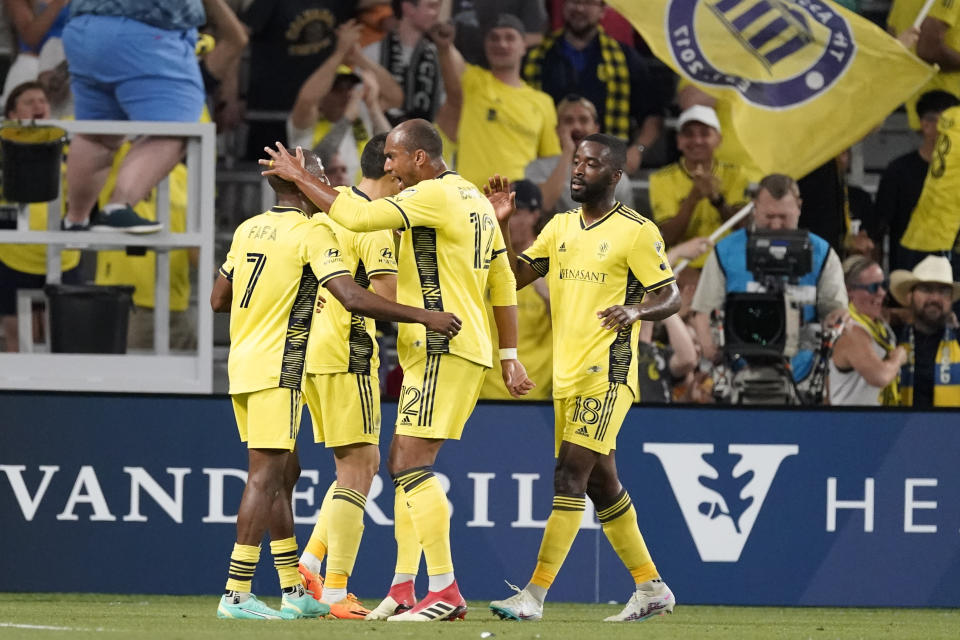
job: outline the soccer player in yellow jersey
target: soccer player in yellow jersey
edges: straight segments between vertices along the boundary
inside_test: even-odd
[[[390,594],[369,616],[394,621],[431,621],[463,618],[467,607],[455,580],[449,542],[449,509],[444,491],[431,468],[444,441],[459,438],[478,397],[486,368],[491,366],[490,333],[484,306],[484,295],[488,281],[499,336],[501,368],[506,387],[515,395],[524,395],[533,386],[516,356],[517,325],[515,280],[505,257],[506,248],[490,204],[477,187],[445,167],[439,134],[427,121],[417,119],[404,122],[392,130],[386,141],[386,171],[399,178],[404,189],[399,195],[369,202],[346,197],[311,177],[283,147],[266,150],[273,160],[260,160],[271,168],[263,173],[291,180],[336,222],[355,231],[402,228],[397,300],[429,309],[449,309],[464,320],[463,330],[455,339],[433,332],[400,327],[398,350],[404,377],[395,432],[387,464],[396,486],[395,518],[399,561]],[[413,605],[413,579],[418,566],[421,546],[430,578],[428,596],[407,611],[401,608]]]
[[[454,314],[433,312],[388,301],[359,286],[348,271],[340,247],[330,227],[322,220],[309,218],[316,209],[293,184],[271,177],[269,182],[278,195],[278,206],[239,225],[210,299],[214,311],[231,311],[231,344],[228,367],[231,394],[241,440],[249,444],[249,473],[237,517],[237,539],[231,557],[226,591],[218,607],[217,617],[255,619],[314,617],[328,614],[330,609],[305,592],[298,571],[297,543],[294,537],[291,495],[300,470],[295,447],[301,412],[301,389],[308,335],[315,310],[319,285],[325,287],[348,311],[386,320],[424,323],[430,331],[449,339],[457,334],[461,322]],[[267,529],[283,595],[280,612],[269,607],[251,595],[251,580],[259,558],[261,540]],[[323,175],[315,154],[306,155],[306,170]],[[241,289],[233,296],[234,280]]]
[[[300,572],[307,588],[315,598],[330,605],[332,615],[338,618],[362,619],[370,612],[347,593],[347,581],[354,565],[364,526],[363,519],[366,497],[379,466],[380,396],[378,381],[378,357],[374,322],[356,313],[348,312],[336,299],[327,302],[312,326],[307,347],[304,397],[311,415],[315,439],[333,450],[338,477],[324,498],[314,530],[300,559]],[[365,233],[355,233],[326,218],[339,243],[344,264],[356,283],[391,301],[396,299],[397,271],[393,233],[388,230]],[[375,135],[364,147],[360,160],[364,177],[357,187],[337,187],[343,196],[368,200],[394,195],[400,190],[398,180],[384,171],[384,147],[386,133]],[[318,579],[325,554],[327,558],[326,581]]]
[[[528,585],[512,597],[490,603],[490,608],[503,619],[540,620],[544,600],[574,540],[582,520],[586,495],[592,500],[606,536],[636,582],[636,589],[624,610],[606,621],[642,620],[674,608],[674,597],[660,578],[637,525],[637,515],[630,498],[618,479],[614,455],[617,434],[637,391],[637,343],[641,320],[656,321],[674,314],[680,308],[680,298],[657,225],[614,200],[614,191],[626,161],[625,142],[605,134],[591,134],[580,143],[573,159],[571,193],[582,207],[553,217],[530,248],[517,258],[510,252],[520,288],[544,276],[550,289],[554,344],[555,451],[558,458],[554,479],[553,509],[547,521],[535,569]],[[496,177],[488,187],[509,249],[510,243],[508,220],[514,209],[501,181]]]

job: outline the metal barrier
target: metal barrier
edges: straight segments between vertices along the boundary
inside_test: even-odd
[[[216,154],[215,126],[209,123],[137,122],[117,121],[38,121],[37,124],[47,124],[61,127],[71,134],[103,134],[133,136],[165,136],[186,138],[187,192],[187,233],[170,233],[170,186],[166,177],[157,187],[157,218],[165,227],[160,233],[136,236],[121,232],[87,233],[60,230],[63,193],[49,203],[47,231],[30,231],[26,207],[21,207],[16,230],[0,231],[0,244],[47,244],[47,283],[59,283],[61,275],[60,251],[64,249],[113,249],[129,247],[144,247],[156,251],[154,354],[97,355],[38,353],[0,353],[0,388],[17,389],[83,391],[136,391],[156,393],[211,393],[213,388],[212,337],[213,313],[208,303],[214,277],[214,197]],[[195,354],[171,354],[169,347],[169,250],[199,248],[197,346]]]

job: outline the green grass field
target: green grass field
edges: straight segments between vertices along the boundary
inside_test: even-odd
[[[547,603],[544,621],[523,623],[499,621],[490,614],[484,602],[471,602],[466,621],[431,624],[314,620],[280,621],[226,621],[215,618],[217,596],[189,597],[81,594],[26,594],[0,593],[0,638],[57,638],[74,637],[239,639],[264,637],[325,639],[430,638],[481,640],[483,632],[493,633],[493,640],[550,640],[561,638],[616,640],[623,638],[732,640],[794,638],[825,640],[908,638],[953,640],[960,637],[960,609],[896,609],[808,608],[678,606],[675,614],[659,617],[643,623],[601,623],[602,618],[619,610],[619,606]],[[278,598],[264,598],[272,606],[278,606]]]

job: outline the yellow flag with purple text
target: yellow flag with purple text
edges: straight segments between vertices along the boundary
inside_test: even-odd
[[[861,139],[928,81],[935,71],[886,33],[862,17],[826,0],[610,0],[606,3],[630,21],[659,59],[718,100],[729,101],[733,132],[723,131],[724,137],[733,134],[763,173],[784,173],[799,178]]]

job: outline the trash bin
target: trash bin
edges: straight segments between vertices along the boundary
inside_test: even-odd
[[[126,353],[128,322],[134,286],[61,285],[47,285],[44,289],[49,301],[51,352],[60,353],[102,353],[121,354]]]
[[[10,202],[46,202],[57,198],[61,177],[62,149],[66,138],[66,131],[62,128],[50,126],[21,126],[11,125],[0,128],[0,147],[3,157],[3,166],[2,173],[4,198]]]

